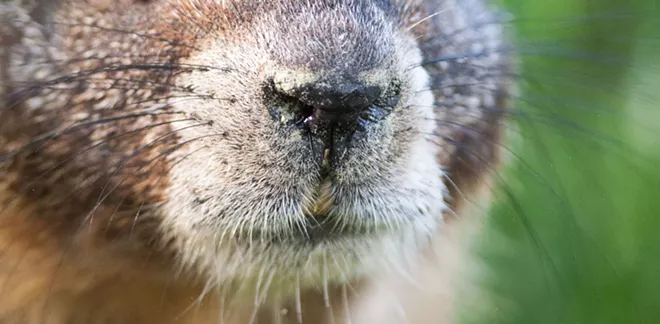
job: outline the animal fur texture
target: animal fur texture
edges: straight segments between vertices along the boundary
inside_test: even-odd
[[[503,112],[510,86],[506,77],[511,60],[504,50],[505,38],[496,18],[481,0],[259,0],[121,0],[14,0],[0,4],[0,291],[0,323],[452,323],[452,302],[468,255],[465,249],[482,213],[464,202],[481,198],[497,160]],[[309,83],[329,88],[358,83],[379,91],[372,106],[346,123],[333,120],[303,103],[312,95],[297,92]]]

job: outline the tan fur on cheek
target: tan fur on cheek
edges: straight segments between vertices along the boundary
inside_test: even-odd
[[[151,259],[125,242],[107,243],[101,237],[105,230],[97,225],[81,229],[75,236],[61,235],[68,230],[46,220],[50,215],[37,214],[22,201],[6,191],[0,191],[0,199],[8,203],[3,204],[0,232],[0,290],[0,321],[4,323],[38,324],[87,323],[168,323],[174,320],[181,323],[194,323],[210,321],[219,317],[217,308],[213,307],[192,312],[187,311],[191,302],[200,296],[202,288],[185,275],[174,281],[168,264],[154,254]],[[210,297],[200,300],[210,304],[219,305],[219,300]]]

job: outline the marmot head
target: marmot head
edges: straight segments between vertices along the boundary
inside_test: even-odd
[[[136,239],[135,231],[146,234],[151,247],[171,251],[179,261],[217,282],[262,277],[266,271],[275,282],[311,285],[319,280],[346,281],[421,254],[427,242],[436,234],[457,195],[494,160],[500,115],[483,108],[496,106],[503,97],[499,57],[483,54],[500,46],[497,28],[475,25],[489,16],[480,1],[327,0],[225,1],[172,0],[143,3],[62,0],[51,23],[43,23],[27,10],[14,12],[24,34],[6,48],[4,74],[11,86],[5,89],[0,136],[5,144],[4,197],[17,197],[41,219],[44,213],[68,232],[79,233],[80,225],[93,223],[98,235]]]

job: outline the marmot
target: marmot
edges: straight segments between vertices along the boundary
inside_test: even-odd
[[[497,168],[504,112],[511,87],[507,78],[513,61],[504,48],[508,37],[483,0],[457,0],[11,0],[0,4],[0,301],[0,323],[450,323],[456,270],[464,256],[462,240],[479,218],[469,202],[483,198],[490,174]]]

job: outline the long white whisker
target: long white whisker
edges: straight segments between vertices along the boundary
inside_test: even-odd
[[[421,19],[410,26],[405,30],[408,31],[409,31],[413,29],[420,24],[426,21],[427,20],[439,15],[449,10],[450,10],[454,9],[450,7],[451,8],[446,8],[437,12],[426,16],[425,18]]]
[[[295,298],[295,303],[297,320],[298,324],[302,324],[303,323],[302,312],[301,295],[300,282],[300,276],[299,272],[296,276]]]

